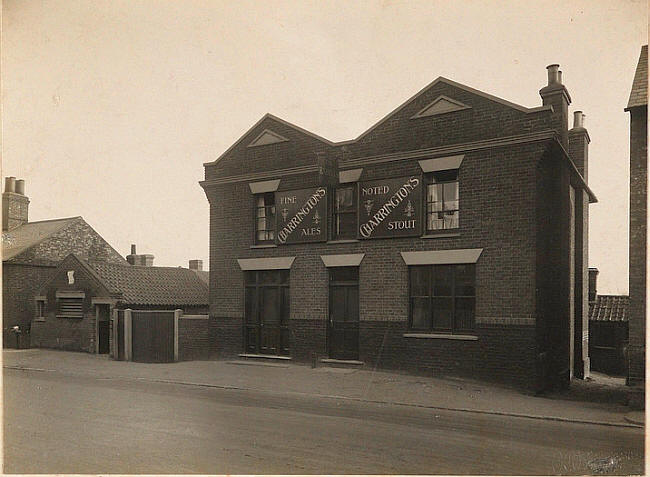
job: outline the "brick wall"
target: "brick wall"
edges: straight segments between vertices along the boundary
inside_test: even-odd
[[[37,320],[32,321],[32,329],[31,344],[35,347],[54,348],[75,351],[82,351],[94,353],[96,348],[96,311],[91,300],[96,297],[109,297],[110,293],[91,276],[85,270],[74,257],[69,257],[56,272],[52,275],[47,287],[39,291],[46,299],[45,316],[43,321]],[[65,292],[83,292],[83,318],[66,318],[58,316],[58,302],[56,294],[58,291]],[[68,284],[67,270],[74,270],[74,284]]]
[[[184,315],[180,317],[178,325],[178,342],[179,360],[183,361],[188,360],[203,360],[208,359],[210,343],[209,340],[209,323],[208,316],[194,315],[186,316]]]
[[[51,266],[40,266],[3,263],[3,326],[5,338],[10,338],[8,344],[12,347],[12,341],[15,343],[7,333],[8,330],[17,325],[23,330],[27,330],[32,319],[35,315],[35,307],[34,298],[42,284],[48,279],[55,268]]]
[[[628,383],[633,384],[641,383],[645,378],[645,332],[647,261],[647,115],[647,107],[631,109],[630,150],[630,196],[629,283],[630,304],[629,313],[629,354],[630,358]]]

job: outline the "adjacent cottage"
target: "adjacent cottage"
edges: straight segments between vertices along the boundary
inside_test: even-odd
[[[444,78],[438,78],[356,139],[335,143],[267,113],[217,160],[205,164],[205,180],[201,182],[210,205],[210,312],[214,351],[224,357],[241,355],[305,361],[315,359],[440,375],[450,374],[511,383],[538,390],[567,385],[572,376],[589,376],[587,247],[589,204],[597,199],[587,185],[589,135],[583,125],[584,114],[577,110],[572,130],[567,127],[570,98],[557,65],[548,66],[548,83],[540,91],[543,106],[527,108]]]
[[[2,242],[3,264],[3,334],[5,346],[15,347],[17,335],[11,330],[16,326],[20,328],[21,346],[29,346],[29,338],[30,324],[36,313],[34,298],[40,285],[47,279],[66,256],[73,253],[84,259],[117,264],[126,264],[125,259],[117,252],[81,217],[75,217],[32,222],[28,222],[28,210],[29,200],[25,193],[25,180],[17,180],[13,177],[7,177],[5,183],[5,190],[2,196],[3,204],[3,227]]]
[[[118,310],[165,311],[172,314],[176,310],[199,321],[183,323],[177,333],[183,336],[186,332],[192,335],[181,359],[207,357],[208,345],[208,287],[194,270],[178,267],[159,267],[88,261],[72,254],[63,260],[51,277],[40,289],[35,298],[37,312],[32,324],[32,346],[98,353],[109,353],[116,336]],[[152,334],[157,323],[148,321],[146,333]],[[148,339],[159,339],[153,335]]]

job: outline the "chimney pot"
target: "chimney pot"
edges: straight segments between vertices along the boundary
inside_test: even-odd
[[[584,126],[584,121],[585,115],[581,112],[583,111],[575,111],[574,114],[574,123],[573,128],[583,128]]]
[[[189,260],[189,268],[192,270],[202,271],[203,267],[203,261],[201,260]]]
[[[16,180],[15,185],[15,191],[17,194],[24,195],[25,193],[25,181],[22,179],[18,180]]]
[[[15,183],[16,181],[14,176],[10,176],[5,179],[5,192],[15,192]]]
[[[558,71],[558,83],[561,84],[562,84],[562,71]]]
[[[559,64],[552,64],[547,66],[548,78],[548,86],[553,85],[558,83],[559,81],[559,73],[558,75],[559,68]]]
[[[135,244],[131,244],[131,254],[134,255],[136,254],[136,246]]]

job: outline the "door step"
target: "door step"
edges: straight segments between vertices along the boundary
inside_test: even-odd
[[[266,360],[273,361],[291,361],[292,359],[291,357],[287,356],[261,354],[243,353],[238,355],[241,358],[253,360],[258,360],[262,361]]]
[[[318,361],[325,365],[333,367],[352,368],[361,367],[365,365],[364,361],[354,360],[347,360],[328,358],[323,358]]]

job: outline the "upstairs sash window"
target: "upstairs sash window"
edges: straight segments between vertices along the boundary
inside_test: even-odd
[[[352,239],[356,238],[357,213],[356,202],[356,185],[341,187],[335,189],[335,198],[333,222],[333,239]]]
[[[266,192],[268,193],[256,194],[255,197],[255,208],[254,212],[255,220],[255,242],[258,244],[273,243],[275,238],[275,198],[273,192]]]
[[[427,232],[431,232],[442,230],[455,229],[459,227],[459,193],[458,170],[454,169],[452,170],[439,171],[428,174],[427,193]]]

